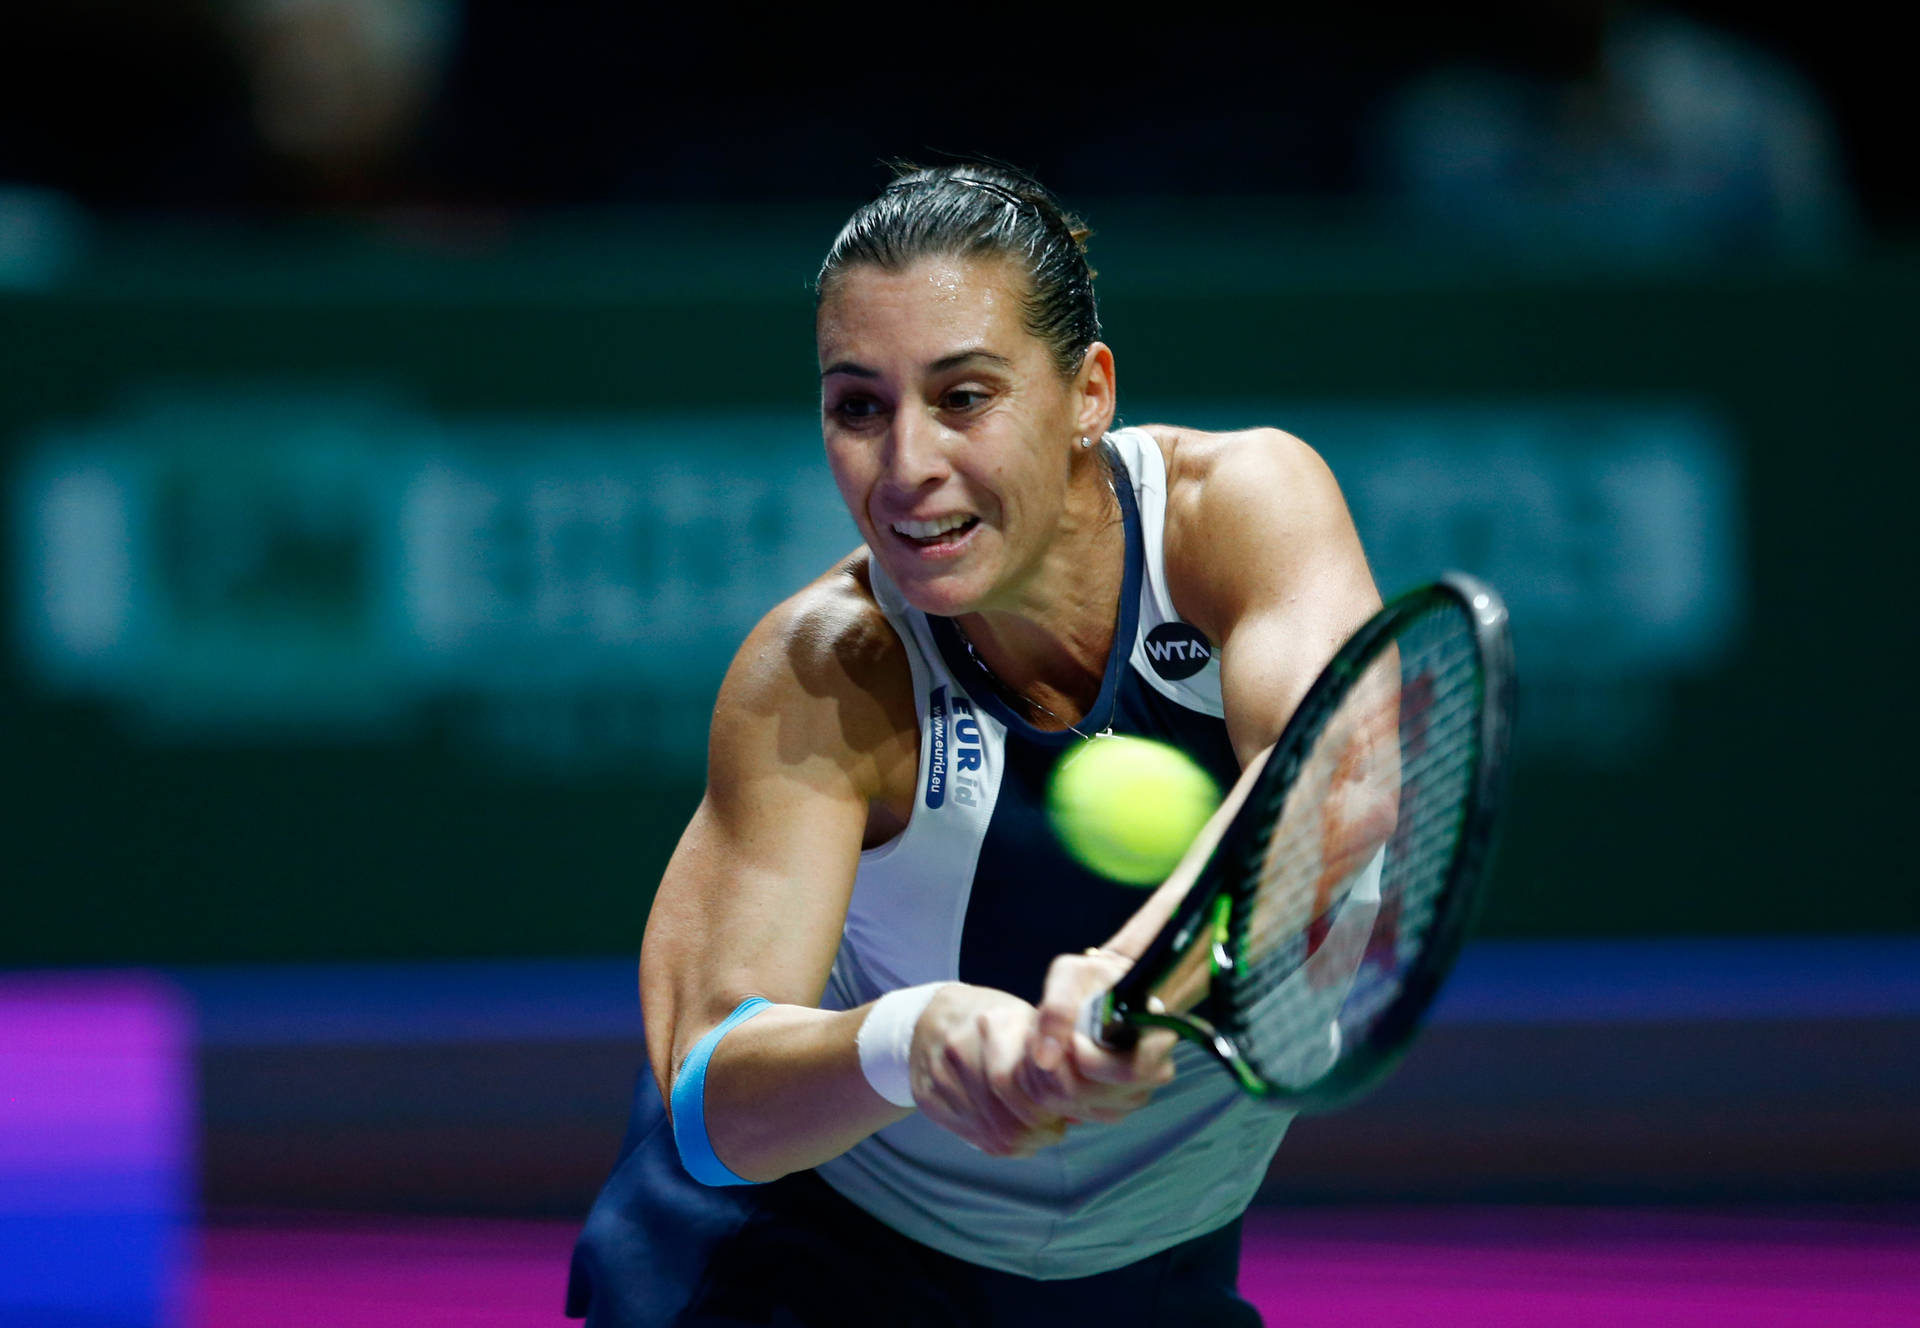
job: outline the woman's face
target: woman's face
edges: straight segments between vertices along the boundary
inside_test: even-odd
[[[826,288],[816,319],[827,457],[845,503],[874,555],[915,608],[945,617],[989,608],[1014,608],[1062,524],[1077,439],[1102,432],[1111,417],[1111,359],[1100,346],[1074,379],[1062,378],[1046,344],[1027,331],[1021,315],[1026,276],[1008,262],[942,256],[924,259],[896,272],[862,264],[839,273]]]

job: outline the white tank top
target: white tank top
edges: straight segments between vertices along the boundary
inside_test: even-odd
[[[916,697],[921,743],[918,790],[909,824],[895,840],[862,855],[840,945],[822,1005],[847,1010],[900,987],[947,979],[981,983],[1036,1001],[1048,959],[1104,941],[1146,896],[1095,878],[1065,856],[1044,826],[1043,789],[1051,765],[1083,736],[1036,730],[1005,706],[945,621],[910,608],[876,562],[870,566],[875,598],[905,645]],[[916,1113],[816,1169],[842,1195],[910,1238],[965,1260],[1036,1278],[1070,1278],[1107,1271],[1215,1229],[1238,1216],[1254,1195],[1291,1116],[1246,1097],[1205,1052],[1182,1041],[1174,1080],[1147,1106],[1117,1125],[1086,1123],[1031,1159],[990,1158]],[[1100,698],[1078,729],[1143,734],[1180,744],[1229,785],[1237,772],[1222,718],[1218,663],[1206,638],[1178,618],[1167,590],[1162,550],[1167,477],[1159,445],[1141,429],[1121,429],[1107,436],[1127,533],[1128,559],[1114,650]]]

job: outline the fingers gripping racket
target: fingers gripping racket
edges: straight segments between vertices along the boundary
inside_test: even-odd
[[[1110,1047],[1130,1047],[1142,1028],[1167,1027],[1211,1050],[1249,1093],[1297,1110],[1325,1110],[1350,1101],[1382,1078],[1403,1054],[1459,952],[1476,913],[1505,779],[1515,691],[1506,608],[1491,587],[1456,572],[1393,600],[1349,638],[1303,699],[1173,915],[1123,980],[1082,1009],[1081,1029]]]

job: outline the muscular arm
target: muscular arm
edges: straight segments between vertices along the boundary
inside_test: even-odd
[[[1167,559],[1171,592],[1183,615],[1219,644],[1223,701],[1229,732],[1243,766],[1274,741],[1315,678],[1347,637],[1382,604],[1342,497],[1328,468],[1306,443],[1275,429],[1228,435],[1177,435],[1172,451]]]
[[[1314,680],[1343,642],[1381,603],[1343,499],[1327,466],[1304,442],[1274,429],[1221,435],[1154,427],[1168,460],[1168,501],[1165,550],[1170,592],[1181,615],[1218,644],[1225,720],[1244,773],[1178,869],[1102,947],[1129,960],[1138,956],[1172,915],[1255,776],[1258,756],[1273,744]],[[1038,1024],[1040,1037],[1064,1038],[1085,998],[1110,984],[1119,971],[1099,959],[1065,955],[1051,970]],[[1371,800],[1355,809],[1355,844],[1379,822]]]
[[[1267,429],[1220,435],[1161,429],[1169,466],[1166,557],[1171,594],[1182,615],[1219,645],[1223,704],[1230,737],[1244,770],[1254,769],[1254,758],[1273,744],[1311,685],[1344,640],[1382,604],[1342,496],[1328,468],[1310,447],[1287,433]],[[1181,867],[1106,945],[1119,953],[1136,956],[1171,915],[1219,832],[1244,797],[1252,776],[1244,774]]]
[[[707,1068],[705,1120],[714,1150],[737,1175],[761,1180],[824,1160],[906,1113],[873,1093],[860,1070],[853,1040],[865,1011],[832,1012],[816,1009],[835,953],[869,812],[883,785],[886,763],[916,746],[909,696],[903,734],[897,698],[889,694],[883,650],[850,587],[828,582],[804,592],[768,617],[742,647],[721,690],[710,740],[708,790],[670,861],[651,912],[642,949],[640,979],[651,1067],[664,1095],[691,1047],[748,996],[763,996],[774,1005],[722,1038]]]
[[[748,1180],[768,1179],[830,1159],[908,1112],[876,1094],[861,1069],[856,1038],[870,1006],[837,1013],[817,1009],[838,945],[863,840],[873,828],[883,837],[904,823],[916,776],[919,738],[908,670],[898,640],[859,588],[857,565],[813,586],[768,616],[739,651],[715,706],[707,792],[669,864],[650,916],[640,962],[650,1064],[664,1097],[693,1047],[750,995],[773,1003],[723,1036],[706,1064],[703,1117],[710,1145],[730,1171]],[[1031,1031],[1034,1008],[1009,994],[955,982],[941,986],[915,1023],[909,1067],[915,1100],[930,1119],[995,1155],[1025,1155],[1062,1137],[1061,1115],[1040,1111],[1010,1083]]]

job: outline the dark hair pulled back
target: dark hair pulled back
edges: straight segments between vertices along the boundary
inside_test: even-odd
[[[946,255],[1013,260],[1029,280],[1022,307],[1026,329],[1046,344],[1060,373],[1072,376],[1101,331],[1085,245],[1090,231],[1035,180],[1012,168],[994,164],[962,163],[940,167],[896,166],[896,177],[878,196],[855,211],[831,246],[815,283],[816,300],[844,270],[865,263],[895,272],[925,257]]]

